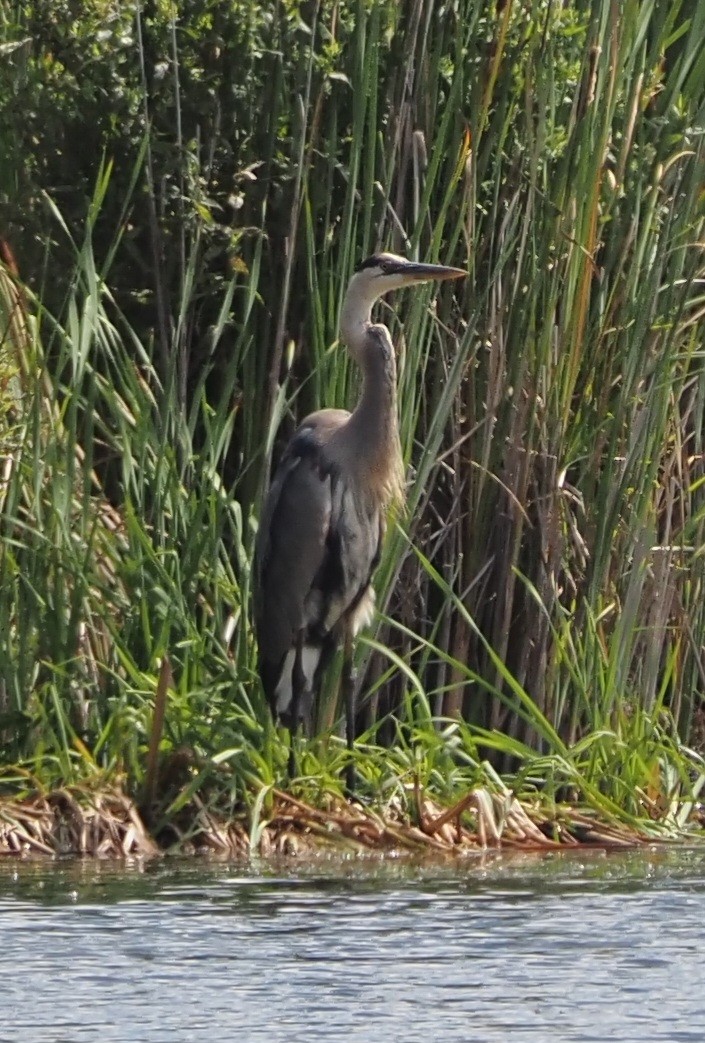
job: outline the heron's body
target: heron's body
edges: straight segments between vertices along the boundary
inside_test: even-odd
[[[345,643],[346,653],[343,681],[346,691],[348,742],[352,742],[352,639],[371,620],[375,597],[370,583],[380,555],[387,505],[403,496],[403,469],[397,422],[395,353],[387,328],[370,322],[371,304],[384,293],[411,283],[464,275],[460,270],[412,263],[389,254],[380,254],[363,263],[351,280],[341,316],[341,336],[362,372],[363,390],[354,412],[326,408],[305,418],[286,450],[272,482],[261,517],[256,554],[256,618],[260,674],[273,713],[294,729],[301,718],[310,725],[314,703],[326,668],[336,648]]]
[[[357,497],[357,484],[340,465],[339,437],[351,422],[351,414],[337,410],[324,410],[305,419],[291,441],[274,478],[263,514],[259,558],[265,567],[261,571],[258,632],[267,638],[260,641],[260,670],[265,692],[276,715],[289,724],[293,687],[292,679],[297,639],[301,634],[301,663],[306,683],[299,711],[304,720],[310,721],[313,695],[319,691],[321,678],[333,652],[349,630],[354,635],[371,620],[374,598],[370,583],[379,555],[384,528],[383,504],[378,496]],[[304,510],[293,509],[303,503]]]

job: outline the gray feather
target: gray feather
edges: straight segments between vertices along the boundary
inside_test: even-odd
[[[379,505],[365,496],[334,466],[321,439],[321,432],[305,423],[292,441],[276,473],[262,512],[256,550],[255,617],[259,649],[259,665],[265,691],[273,707],[277,708],[277,691],[283,668],[291,669],[292,656],[286,657],[295,646],[299,633],[303,633],[306,646],[322,648],[322,667],[341,638],[346,625],[368,588],[378,557],[384,522]]]

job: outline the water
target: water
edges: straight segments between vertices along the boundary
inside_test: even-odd
[[[0,862],[0,1040],[15,1043],[166,1043],[225,1040],[253,1043],[417,1043],[483,1041],[639,1041],[705,1040],[705,854],[695,851],[673,853],[653,850],[645,853],[478,859],[453,866],[419,866],[392,860],[364,864],[350,861],[271,869],[160,863],[132,869],[92,863],[55,865]]]

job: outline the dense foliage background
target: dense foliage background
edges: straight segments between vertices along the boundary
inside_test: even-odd
[[[694,0],[536,0],[532,3],[413,0],[403,3],[204,0],[143,2],[19,0],[0,6],[0,227],[6,262],[0,283],[5,397],[0,576],[0,722],[7,779],[67,780],[117,768],[140,780],[160,675],[169,695],[162,749],[182,752],[193,790],[218,773],[236,800],[253,782],[276,778],[286,761],[260,697],[249,621],[249,571],[258,500],[272,460],[300,417],[322,404],[350,405],[357,381],[336,338],[341,299],[354,263],[380,246],[468,268],[467,285],[399,297],[381,312],[399,344],[402,439],[409,467],[408,507],[391,534],[380,574],[377,631],[361,645],[360,771],[372,782],[415,774],[444,791],[482,771],[488,749],[497,765],[523,768],[522,785],[567,783],[638,813],[663,810],[700,775],[705,681],[703,567],[705,8]],[[309,744],[310,770],[338,770],[344,752],[336,741]],[[324,733],[336,720],[334,683],[319,722]]]

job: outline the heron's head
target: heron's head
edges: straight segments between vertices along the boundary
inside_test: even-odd
[[[361,297],[376,299],[390,291],[429,281],[439,281],[458,278],[468,275],[465,271],[457,268],[411,261],[391,253],[382,252],[371,256],[359,264],[351,280],[350,289],[353,293],[359,293]]]
[[[355,358],[361,359],[369,343],[367,331],[370,327],[370,318],[372,306],[377,299],[391,291],[424,282],[459,278],[468,274],[461,269],[433,264],[413,262],[391,253],[378,253],[365,260],[358,266],[349,283],[341,316],[341,336]],[[376,328],[385,335],[389,351],[393,351],[391,339],[385,327],[380,325]]]

